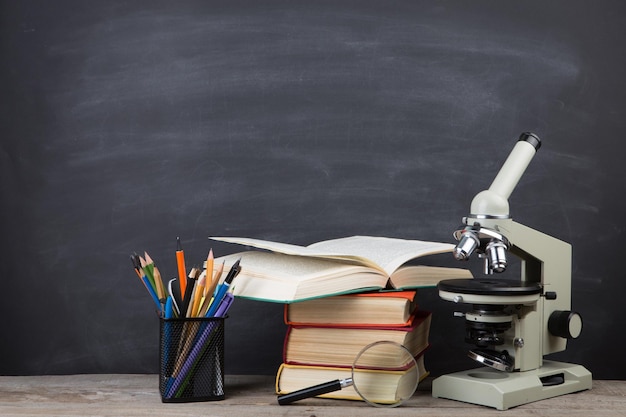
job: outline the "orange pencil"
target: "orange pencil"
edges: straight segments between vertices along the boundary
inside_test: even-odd
[[[176,257],[178,269],[179,281],[180,288],[182,296],[186,292],[187,280],[185,263],[184,252],[179,237],[177,237],[177,244]]]

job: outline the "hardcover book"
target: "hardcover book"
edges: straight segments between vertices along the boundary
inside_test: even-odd
[[[212,237],[215,240],[243,245],[262,250],[249,250],[216,259],[216,266],[223,261],[227,268],[240,259],[242,270],[236,280],[233,292],[235,296],[273,302],[288,303],[322,297],[379,289],[406,289],[435,286],[441,279],[472,278],[471,273],[466,269],[406,264],[423,256],[451,252],[454,245],[444,243],[366,236],[355,236],[319,242],[305,247],[256,239],[242,238]]]

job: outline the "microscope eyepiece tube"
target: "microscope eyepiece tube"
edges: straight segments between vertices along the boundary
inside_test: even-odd
[[[507,200],[516,186],[541,144],[540,140],[535,134],[529,133],[523,133],[519,139],[491,185],[489,189]]]
[[[475,218],[481,216],[489,216],[493,218],[510,218],[508,199],[514,189],[537,151],[541,147],[541,142],[537,135],[527,132],[522,134],[492,183],[489,189],[482,191],[475,196],[471,203],[470,214],[468,217]]]

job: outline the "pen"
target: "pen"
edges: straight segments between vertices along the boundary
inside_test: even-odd
[[[186,290],[183,296],[183,303],[181,309],[181,317],[189,317],[188,312],[189,307],[192,300],[193,293],[195,289],[196,280],[197,276],[197,270],[194,266],[191,271],[187,281]]]
[[[181,294],[185,294],[186,290],[187,283],[186,270],[185,263],[184,252],[182,248],[181,242],[179,237],[177,237],[177,244],[176,257],[178,270],[180,290]]]
[[[234,296],[231,292],[227,292],[224,297],[217,310],[215,314],[215,317],[221,318],[225,317],[232,304],[233,304]]]
[[[169,296],[166,298],[164,315],[165,319],[170,319],[174,317],[174,315],[173,300],[171,296]]]
[[[213,300],[205,316],[206,317],[212,317],[214,316],[232,281],[237,275],[241,271],[240,263],[240,259],[234,263],[229,272],[223,283],[219,285],[213,298]]]
[[[180,294],[180,290],[179,286],[175,284],[176,278],[172,278],[168,283],[168,292],[172,300],[174,312],[178,317],[181,317],[180,312],[180,307],[182,304],[182,299]]]

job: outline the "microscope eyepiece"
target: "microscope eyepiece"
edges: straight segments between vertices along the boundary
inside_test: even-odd
[[[527,142],[532,145],[535,149],[535,151],[538,151],[541,146],[541,141],[539,137],[535,134],[530,132],[525,132],[520,135],[518,141],[522,141]]]

